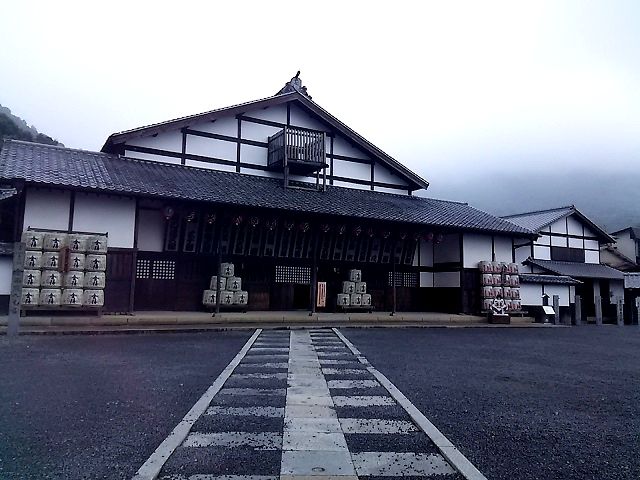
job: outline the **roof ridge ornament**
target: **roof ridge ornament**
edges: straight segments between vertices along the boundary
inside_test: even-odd
[[[307,91],[307,87],[302,85],[302,81],[299,77],[300,75],[300,71],[297,71],[296,75],[289,81],[285,84],[283,88],[279,90],[276,94],[277,95],[289,93],[296,92],[300,93],[310,99],[312,98]]]

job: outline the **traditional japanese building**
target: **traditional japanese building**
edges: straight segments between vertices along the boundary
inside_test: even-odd
[[[23,231],[47,231],[107,234],[108,242],[104,311],[127,312],[138,310],[203,310],[202,294],[222,262],[231,262],[249,297],[249,310],[315,309],[318,305],[318,284],[326,294],[325,310],[333,311],[348,270],[359,269],[375,310],[478,312],[480,308],[478,261],[512,262],[520,258],[518,246],[536,238],[531,228],[482,212],[468,205],[414,195],[427,189],[429,183],[313,102],[297,75],[272,97],[112,134],[100,153],[17,141],[6,141],[0,156],[0,180],[9,194],[0,203],[0,240],[4,242],[4,257],[0,257],[0,294],[8,298],[11,274],[10,243],[20,239]]]

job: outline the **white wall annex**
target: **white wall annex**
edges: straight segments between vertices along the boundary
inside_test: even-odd
[[[69,214],[71,193],[68,191],[49,189],[28,188],[26,192],[25,208],[23,229],[34,228],[61,230],[67,231],[69,224]]]
[[[107,232],[109,247],[133,248],[135,217],[135,200],[132,198],[98,194],[84,193],[76,193],[73,221],[73,230],[91,232]]]

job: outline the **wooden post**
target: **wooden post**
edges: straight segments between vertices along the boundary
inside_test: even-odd
[[[636,299],[636,305],[637,323],[640,328],[640,297],[639,297],[637,298]]]
[[[397,306],[397,299],[396,278],[396,258],[395,254],[396,250],[396,242],[394,242],[392,252],[392,309],[391,316],[395,315]]]
[[[21,242],[15,242],[13,253],[13,267],[11,289],[9,307],[7,336],[17,336],[19,332],[19,328],[21,308],[22,287],[25,252],[25,245]]]
[[[559,325],[560,323],[560,315],[559,296],[554,294],[552,298],[554,311],[555,312],[554,319],[554,325]]]
[[[602,300],[601,296],[595,296],[594,301],[595,299],[595,309],[596,321],[596,325],[602,325],[603,321],[602,306]]]
[[[216,282],[216,300],[215,311],[212,316],[214,317],[220,313],[220,301],[221,291],[220,286],[221,264],[221,249],[222,225],[218,225],[217,252]]]
[[[318,235],[314,235],[314,242],[312,262],[311,279],[310,297],[311,305],[311,310],[308,316],[311,316],[316,313],[317,282],[317,247],[318,243],[317,239]]]
[[[617,325],[620,326],[624,326],[624,300],[618,298],[617,303]]]
[[[575,299],[574,312],[575,317],[574,322],[575,320],[575,325],[579,325],[578,326],[582,324],[582,319],[581,300],[581,296],[579,295],[575,295]]]

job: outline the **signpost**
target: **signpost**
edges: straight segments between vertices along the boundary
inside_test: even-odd
[[[317,299],[316,306],[319,307],[326,307],[326,296],[327,292],[326,287],[327,289],[327,283],[325,282],[317,282]]]

